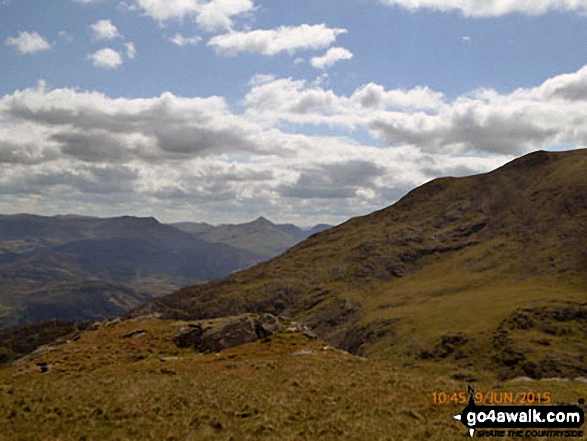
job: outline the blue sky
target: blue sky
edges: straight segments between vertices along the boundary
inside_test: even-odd
[[[262,215],[276,221],[307,225],[319,222],[335,223],[388,206],[412,188],[438,176],[458,176],[487,171],[525,153],[539,149],[581,148],[587,138],[587,72],[583,67],[587,58],[587,0],[542,0],[529,3],[511,0],[295,0],[54,0],[50,2],[2,0],[0,10],[0,212],[73,213],[102,216],[129,214],[154,216],[163,221],[243,222]]]

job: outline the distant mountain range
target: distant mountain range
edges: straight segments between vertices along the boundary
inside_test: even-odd
[[[200,239],[213,243],[222,243],[260,255],[266,258],[270,258],[282,253],[289,248],[314,234],[324,231],[332,227],[332,225],[320,224],[306,230],[291,224],[274,224],[262,216],[254,221],[242,224],[228,224],[215,226],[205,223],[192,223],[188,222],[176,223],[171,225]]]
[[[277,254],[276,249],[297,243],[307,236],[294,226],[286,226],[293,233],[289,236],[282,232],[284,226],[275,226],[266,220],[253,222],[249,224],[217,227],[210,226],[208,234],[216,234],[213,240],[183,230],[197,224],[184,224],[179,228],[159,223],[155,218],[140,218],[128,216],[107,219],[69,215],[49,217],[21,214],[0,217],[0,327],[18,323],[54,318],[75,321],[93,320],[117,315],[153,297],[168,293],[182,286],[222,278],[237,270],[243,269]],[[231,242],[242,245],[232,247]]]
[[[127,317],[156,316],[171,319],[196,319],[226,316],[249,312],[273,312],[307,323],[322,339],[351,352],[384,359],[408,366],[433,365],[435,371],[467,377],[474,371],[488,369],[502,379],[523,375],[535,378],[587,376],[587,149],[564,152],[533,152],[489,173],[461,178],[439,178],[415,189],[395,204],[377,212],[357,218],[313,236],[277,257],[219,281],[186,288],[152,301],[132,311]]]

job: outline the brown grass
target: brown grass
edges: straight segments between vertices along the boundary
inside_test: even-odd
[[[301,335],[280,333],[267,340],[249,344],[217,354],[199,355],[190,350],[177,349],[169,340],[182,323],[156,321],[133,321],[100,328],[29,363],[13,368],[0,370],[0,440],[333,440],[445,440],[466,439],[464,427],[451,418],[464,407],[454,403],[442,405],[433,403],[433,392],[465,391],[467,384],[418,369],[399,368],[388,363],[365,360],[334,349],[324,350],[324,344],[309,340]],[[586,389],[585,384],[576,382],[504,383],[499,390],[549,390],[557,401],[575,402]],[[490,378],[482,378],[476,385],[478,390],[491,390],[495,384]],[[42,374],[38,362],[48,362],[50,371]],[[141,329],[147,332],[133,338],[123,337]],[[294,355],[300,351],[311,351],[312,355]]]

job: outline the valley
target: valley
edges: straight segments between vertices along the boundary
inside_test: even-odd
[[[48,217],[22,214],[0,217],[0,327],[49,319],[76,321],[90,321],[120,315],[152,298],[172,292],[183,286],[218,279],[274,256],[284,246],[294,245],[308,235],[296,226],[277,226],[266,220],[260,223],[209,228],[222,230],[228,240],[203,238],[169,225],[162,224],[153,218],[140,218],[128,216],[104,219],[71,215]],[[234,242],[248,242],[247,246],[235,247],[229,243]],[[254,251],[262,244],[266,247],[261,254]],[[296,234],[283,234],[283,228]]]

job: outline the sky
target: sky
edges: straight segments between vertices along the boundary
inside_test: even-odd
[[[438,177],[470,175],[489,171],[534,150],[565,150],[586,147],[587,130],[587,0],[50,0],[0,0],[0,213],[77,214],[106,217],[123,215],[152,216],[163,222],[192,221],[216,224],[246,222],[263,215],[275,222],[307,226],[319,223],[335,224],[389,206],[417,186]]]

